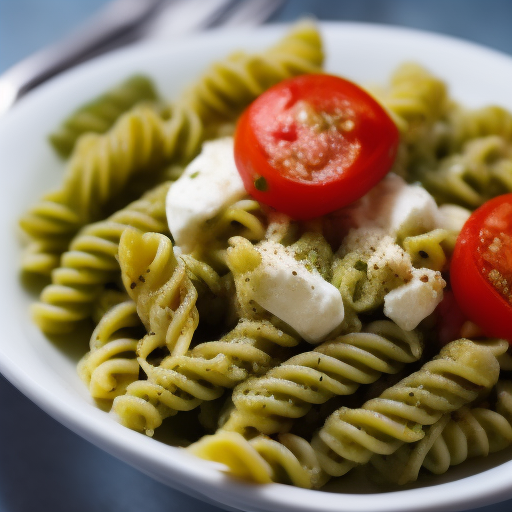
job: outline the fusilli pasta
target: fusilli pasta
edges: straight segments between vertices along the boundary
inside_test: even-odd
[[[136,311],[136,307],[133,301],[129,300],[112,307],[102,318],[93,332],[90,343],[90,350],[81,360],[78,365],[78,373],[87,386],[92,397],[98,399],[112,399],[124,393],[127,386],[132,382],[138,379],[139,371],[139,365],[136,358],[136,351],[138,343],[138,337],[128,336],[134,327],[140,327],[141,323]]]
[[[56,131],[50,134],[49,139],[55,150],[63,157],[69,157],[78,139],[85,133],[103,133],[110,129],[115,122],[122,114],[141,102],[149,102],[157,100],[157,95],[154,85],[148,77],[141,75],[136,75],[129,78],[94,100],[80,107],[67,118],[63,122]]]
[[[245,476],[260,482],[269,481],[291,481],[295,484],[310,487],[323,485],[331,476],[341,476],[357,465],[366,463],[374,453],[390,454],[396,451],[402,444],[416,442],[424,437],[422,425],[431,425],[440,419],[443,414],[456,410],[477,398],[482,391],[491,389],[498,379],[499,367],[496,357],[506,351],[508,344],[499,340],[493,343],[481,344],[465,340],[458,340],[447,345],[436,359],[427,363],[418,371],[383,392],[379,398],[370,400],[358,409],[341,408],[330,416],[323,427],[314,435],[310,447],[305,440],[293,443],[295,447],[301,447],[296,453],[283,447],[279,441],[263,437],[247,442],[240,434],[233,432],[221,432],[212,436],[207,436],[189,448],[195,454],[210,459],[218,454],[217,438],[224,450],[217,460],[225,463],[234,460],[236,474],[241,474],[240,465],[249,462],[242,470]],[[236,442],[237,456],[226,453],[230,445],[225,443],[226,436]],[[256,449],[260,440],[264,448]],[[306,466],[300,464],[304,460],[310,461]],[[284,460],[285,464],[275,467]]]
[[[305,415],[313,404],[320,404],[337,395],[346,395],[353,394],[361,384],[370,384],[379,378],[382,373],[396,373],[407,363],[411,363],[418,360],[423,352],[418,333],[404,331],[390,321],[377,321],[367,325],[362,332],[343,335],[320,345],[312,351],[303,352],[284,362],[261,377],[249,378],[235,388],[232,399],[236,408],[223,428],[244,433],[249,426],[264,434],[288,431],[294,420]]]
[[[83,320],[87,319],[91,316],[94,303],[107,283],[116,281],[119,277],[119,265],[116,259],[120,237],[127,227],[133,227],[142,231],[167,232],[167,225],[165,215],[165,197],[170,183],[165,183],[144,195],[138,200],[112,215],[107,220],[86,226],[72,242],[68,251],[63,254],[60,267],[52,271],[52,284],[45,287],[40,296],[40,300],[32,306],[33,318],[42,331],[48,333],[59,333],[70,332]]]
[[[484,456],[504,449],[512,444],[512,381],[499,381],[496,386],[497,399],[494,410],[483,407],[464,408],[451,414],[447,414],[429,428],[422,440],[412,445],[402,447],[390,457],[373,457],[370,463],[377,472],[378,478],[402,485],[416,480],[422,467],[437,475],[447,471],[450,466],[459,464],[472,457]]]
[[[127,387],[126,394],[115,399],[113,409],[123,423],[130,428],[152,435],[155,428],[161,425],[163,419],[180,411],[192,410],[205,400],[213,400],[221,396],[225,388],[232,388],[250,375],[262,373],[283,359],[283,348],[295,347],[300,341],[269,323],[242,320],[234,329],[217,341],[202,343],[183,356],[168,356],[157,367],[139,358],[139,363],[147,376],[147,380],[140,380]]]
[[[119,244],[119,261],[123,283],[130,296],[137,304],[137,312],[149,333],[141,340],[137,351],[140,358],[146,359],[154,349],[166,346],[171,355],[184,355],[188,350],[194,333],[199,321],[199,317],[196,304],[198,294],[187,273],[186,266],[182,259],[174,255],[172,243],[166,236],[156,233],[142,233],[128,228],[121,236]]]

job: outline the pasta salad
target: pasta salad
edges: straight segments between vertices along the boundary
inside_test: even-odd
[[[147,77],[134,77],[74,112],[50,138],[67,165],[61,188],[44,196],[19,222],[29,240],[22,260],[22,270],[51,279],[32,308],[34,320],[45,334],[68,333],[93,325],[89,349],[77,368],[91,395],[125,426],[158,439],[170,431],[173,443],[203,458],[224,463],[233,475],[261,483],[277,482],[315,489],[357,467],[389,485],[414,481],[422,469],[438,474],[470,457],[485,455],[512,445],[512,384],[506,377],[512,366],[509,344],[512,340],[512,114],[497,106],[467,110],[452,99],[445,83],[415,62],[401,65],[382,88],[367,90],[343,78],[324,73],[321,37],[314,24],[300,23],[272,47],[258,54],[236,53],[215,64],[174,103],[161,99]]]

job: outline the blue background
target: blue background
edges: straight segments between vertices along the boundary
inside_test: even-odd
[[[7,512],[118,512],[175,512],[179,511],[204,512],[221,512],[219,508],[202,503],[175,490],[168,488],[103,452],[66,429],[39,409],[0,376],[0,512]],[[401,0],[289,0],[274,21],[290,21],[305,13],[310,13],[322,20],[348,20],[391,24],[423,29],[456,36],[486,45],[512,55],[512,0],[431,0],[427,1]],[[30,53],[54,41],[68,33],[83,20],[104,4],[107,0],[0,0],[0,73]],[[504,503],[474,510],[476,512],[512,512],[512,500]]]

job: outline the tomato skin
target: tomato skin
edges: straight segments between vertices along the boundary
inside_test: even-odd
[[[242,115],[238,123],[235,135],[235,161],[247,191],[256,199],[299,220],[314,218],[343,207],[360,198],[385,176],[394,162],[399,140],[398,130],[383,108],[369,95],[352,82],[330,75],[303,75],[279,83],[257,98]],[[293,176],[279,163],[273,165],[274,149],[291,145],[297,136],[297,124],[276,127],[277,119],[295,107],[301,101],[306,101],[315,111],[330,112],[349,108],[349,129],[335,129],[343,134],[335,141],[346,152],[330,150],[335,144],[327,145],[313,154],[326,160],[326,179],[316,180]],[[311,176],[315,175],[318,169],[312,169]]]
[[[458,303],[463,313],[480,327],[486,336],[507,339],[512,345],[512,305],[489,281],[483,273],[482,258],[478,249],[480,241],[482,228],[487,219],[491,218],[502,205],[508,204],[512,205],[512,194],[506,194],[495,198],[487,202],[473,213],[462,229],[457,240],[450,268],[450,277],[452,288]],[[508,235],[512,235],[512,216],[504,220],[508,221]]]

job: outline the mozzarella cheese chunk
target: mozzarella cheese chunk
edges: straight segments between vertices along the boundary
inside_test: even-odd
[[[451,231],[457,232],[458,233],[469,218],[471,214],[470,210],[454,204],[445,204],[439,207],[439,220],[438,227]]]
[[[433,197],[422,187],[418,185],[409,185],[401,178],[394,173],[390,173],[358,201],[337,213],[341,218],[341,222],[353,228],[380,228],[390,235],[396,235],[400,234],[404,236],[425,232],[436,228],[438,224],[438,207]]]
[[[201,152],[186,168],[180,178],[170,187],[166,200],[166,212],[169,229],[176,243],[185,254],[190,253],[200,236],[201,229],[206,221],[214,217],[227,207],[246,195],[245,189],[236,167],[233,152],[233,137],[227,137],[205,143]]]
[[[393,206],[390,213],[389,224],[389,231],[393,233],[399,233],[405,235],[423,233],[434,229],[438,223],[438,207],[433,197],[422,187],[418,185],[407,185],[401,188],[394,198]]]
[[[255,269],[251,278],[253,298],[259,305],[279,318],[295,329],[300,336],[309,343],[319,343],[332,331],[341,324],[344,318],[344,308],[342,298],[339,290],[316,273],[308,271],[302,263],[298,261],[279,244],[268,241],[262,243],[258,248],[262,258],[260,265]]]
[[[396,197],[404,188],[407,188],[407,183],[400,177],[394,173],[390,173],[374,187],[358,200],[345,208],[341,209],[336,213],[347,226],[353,228],[380,228],[384,230],[388,227],[390,214],[392,208]]]
[[[412,279],[407,283],[393,290],[387,294],[384,299],[384,314],[393,321],[400,327],[406,331],[413,330],[425,318],[432,313],[443,298],[443,289],[446,283],[442,278],[440,272],[427,269],[414,269],[412,272]]]

